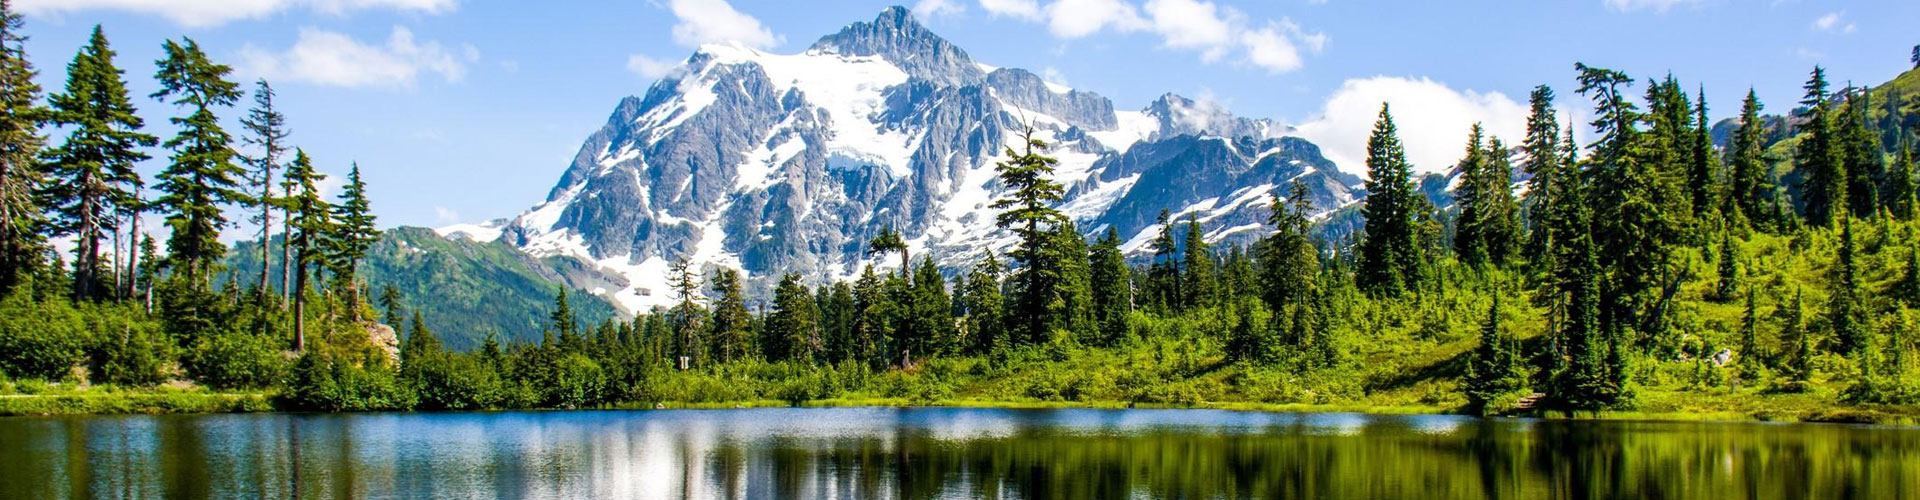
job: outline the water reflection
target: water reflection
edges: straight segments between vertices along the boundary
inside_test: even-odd
[[[726,410],[324,415],[283,414],[0,419],[0,497],[15,498],[990,498],[1757,498],[1906,498],[1920,493],[1920,431],[1862,426],[1489,420],[1450,416],[1381,416],[1178,410],[1037,410],[852,408]]]

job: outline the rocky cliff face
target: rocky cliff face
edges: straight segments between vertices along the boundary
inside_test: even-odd
[[[1357,199],[1360,179],[1337,171],[1313,146],[1272,121],[1234,116],[1216,106],[1169,94],[1136,111],[1119,111],[1099,94],[1054,85],[1025,70],[986,66],[915,22],[905,9],[896,7],[821,39],[803,53],[786,55],[728,46],[704,46],[639,98],[623,98],[603,128],[588,138],[545,202],[507,223],[499,237],[537,256],[567,256],[628,280],[628,286],[605,294],[631,311],[668,303],[667,270],[673,260],[743,269],[755,284],[790,271],[821,281],[851,276],[869,263],[884,268],[898,263],[865,258],[862,244],[886,226],[903,231],[915,256],[931,255],[954,273],[982,253],[1010,247],[1012,236],[994,227],[990,203],[1002,194],[993,165],[1026,126],[1053,146],[1051,154],[1061,161],[1055,178],[1071,189],[1061,207],[1089,232],[1115,228],[1139,251],[1160,209],[1201,220],[1211,239],[1241,241],[1263,234],[1268,197],[1296,179],[1307,184],[1316,206],[1331,211]]]

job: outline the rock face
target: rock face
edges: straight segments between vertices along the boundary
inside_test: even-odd
[[[365,327],[371,344],[385,352],[390,361],[397,366],[400,359],[400,344],[397,332],[393,327],[382,323],[369,322]]]
[[[1054,177],[1071,191],[1061,206],[1088,233],[1115,228],[1136,252],[1155,230],[1154,218],[1162,208],[1200,220],[1213,241],[1245,241],[1262,234],[1269,196],[1296,180],[1307,184],[1317,208],[1334,210],[1359,198],[1359,178],[1337,171],[1312,143],[1286,136],[1289,128],[1268,120],[1236,117],[1216,105],[1167,94],[1138,111],[1116,111],[1108,98],[1052,84],[1025,70],[986,66],[917,23],[904,8],[895,7],[819,40],[801,54],[783,55],[730,46],[705,45],[640,97],[622,99],[603,128],[588,138],[545,201],[505,225],[497,236],[537,256],[570,256],[629,282],[604,294],[631,311],[675,301],[666,284],[671,261],[740,268],[756,288],[786,272],[798,272],[816,282],[855,275],[867,264],[886,269],[898,261],[866,258],[863,243],[889,225],[904,233],[914,256],[933,256],[952,274],[983,253],[1011,247],[1013,237],[994,226],[991,202],[1003,194],[993,168],[1007,147],[1021,145],[1020,130],[1030,127],[1060,161]]]

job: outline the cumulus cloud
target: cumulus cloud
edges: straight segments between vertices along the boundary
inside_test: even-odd
[[[457,0],[147,0],[20,0],[14,4],[22,13],[44,16],[91,10],[116,10],[159,16],[177,24],[190,27],[212,27],[243,19],[256,19],[295,8],[303,8],[317,12],[337,15],[358,10],[387,9],[437,14],[453,11]]]
[[[412,87],[422,74],[437,74],[449,82],[458,82],[465,76],[466,64],[479,60],[478,49],[467,44],[455,52],[434,41],[418,42],[407,28],[396,26],[384,45],[364,43],[345,34],[308,27],[302,28],[294,45],[283,51],[273,51],[249,44],[241,47],[239,66],[240,73],[281,81],[303,82],[318,85],[354,88],[367,87]]]
[[[1325,155],[1343,171],[1365,176],[1365,145],[1383,102],[1388,104],[1410,161],[1418,172],[1443,172],[1451,168],[1463,154],[1466,136],[1473,123],[1482,123],[1489,135],[1513,145],[1524,136],[1528,106],[1501,93],[1454,89],[1428,78],[1377,77],[1349,79],[1326,101],[1318,117],[1297,127],[1297,134],[1319,145]]]
[[[626,67],[629,71],[641,76],[652,79],[656,79],[667,75],[679,66],[678,62],[657,59],[641,54],[634,54],[629,56]]]
[[[1119,33],[1147,33],[1157,36],[1166,49],[1196,52],[1206,63],[1230,60],[1280,74],[1303,67],[1304,54],[1322,52],[1329,39],[1323,32],[1310,32],[1288,18],[1255,22],[1238,9],[1206,0],[1147,0],[1139,6],[1127,0],[1054,0],[1043,7],[1034,0],[979,0],[983,10],[995,15],[1045,23],[1053,36],[1062,39],[1075,39],[1109,31]]]
[[[1049,66],[1044,68],[1041,74],[1043,81],[1061,85],[1069,85],[1068,80],[1064,74],[1055,67]]]
[[[678,21],[672,28],[672,35],[675,42],[683,46],[694,47],[710,43],[725,43],[757,48],[767,48],[781,43],[783,39],[773,33],[757,19],[734,9],[726,0],[671,0],[668,7]]]
[[[1607,7],[1616,11],[1625,12],[1648,10],[1656,12],[1665,12],[1676,6],[1687,4],[1698,4],[1706,0],[1602,0]]]
[[[439,222],[448,224],[461,222],[461,219],[457,211],[443,206],[435,206],[434,210],[436,217]]]
[[[1821,31],[1833,33],[1852,33],[1856,27],[1854,23],[1844,20],[1844,12],[1832,12],[1816,19],[1812,24],[1812,28],[1817,31]]]

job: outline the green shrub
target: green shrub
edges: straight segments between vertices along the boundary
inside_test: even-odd
[[[169,365],[173,363],[175,349],[171,340],[166,338],[157,323],[132,319],[132,313],[115,307],[100,317],[101,321],[88,355],[91,363],[90,376],[92,382],[136,386],[150,386],[166,381]]]
[[[0,302],[0,371],[18,378],[29,379],[62,380],[70,377],[74,366],[78,365],[83,359],[88,336],[84,317],[63,298],[41,301],[35,299],[30,287],[24,286],[16,289]]]
[[[264,388],[280,385],[287,377],[288,361],[279,348],[282,343],[280,339],[251,333],[222,332],[199,337],[188,358],[189,371],[195,379],[208,386],[219,389]]]
[[[301,356],[295,366],[291,383],[285,396],[286,406],[291,409],[326,411],[366,411],[411,409],[415,402],[414,395],[401,383],[393,372],[377,368],[367,368],[344,362],[336,362],[321,355],[310,352]]]

